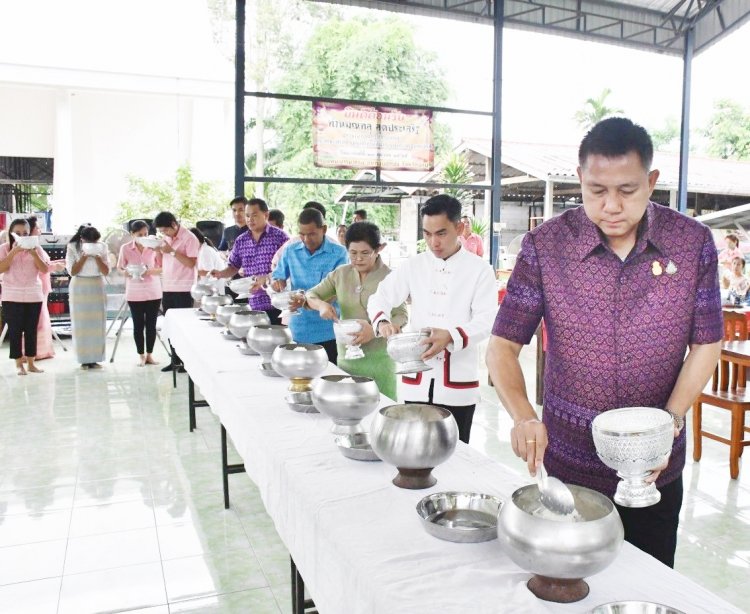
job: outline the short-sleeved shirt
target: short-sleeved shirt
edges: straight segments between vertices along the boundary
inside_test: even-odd
[[[591,422],[599,413],[618,407],[643,406],[664,408],[674,388],[689,344],[711,344],[724,338],[717,270],[717,252],[709,228],[669,208],[650,203],[640,224],[636,244],[623,262],[608,246],[597,227],[587,217],[583,207],[570,210],[527,233],[494,324],[493,334],[524,345],[529,342],[543,316],[548,334],[543,417],[550,438],[544,462],[550,473],[566,482],[583,485],[612,497],[618,481],[615,471],[606,467],[597,457],[591,433]],[[685,432],[683,428],[674,445],[668,468],[657,478],[658,487],[678,478],[685,464]]]
[[[127,274],[125,299],[130,302],[137,302],[162,299],[161,278],[157,275],[144,274],[141,279],[134,278]],[[120,250],[117,267],[124,270],[128,265],[144,265],[150,269],[158,268],[161,263],[160,254],[149,248],[144,247],[141,252],[134,240],[123,245]]]
[[[276,280],[291,280],[291,289],[300,289],[307,290],[316,286],[332,271],[347,262],[347,253],[345,248],[325,237],[320,247],[312,255],[302,242],[290,243],[282,254],[272,276]],[[298,315],[289,318],[289,325],[295,342],[316,343],[333,339],[334,335],[332,322],[321,318],[317,311],[303,308]]]
[[[247,226],[241,227],[237,225],[231,225],[224,229],[221,239],[217,248],[220,251],[224,251],[231,250],[237,238],[243,233],[247,231]]]
[[[484,256],[484,251],[483,240],[477,233],[471,233],[467,238],[462,235],[459,235],[459,239],[463,246],[466,250],[479,256]]]
[[[228,260],[229,265],[236,269],[242,268],[245,276],[262,275],[268,275],[271,271],[271,262],[275,253],[288,239],[288,235],[282,230],[268,223],[256,242],[251,231],[240,234],[237,239]],[[260,290],[249,297],[248,303],[253,310],[268,310],[273,307],[265,290]]]
[[[162,255],[162,286],[164,292],[189,292],[196,278],[196,266],[188,267],[183,264],[171,253]],[[190,258],[197,258],[200,247],[200,242],[190,230],[180,225],[176,234],[173,238],[165,237],[164,240],[176,251]]]
[[[8,270],[2,274],[2,300],[8,302],[31,303],[44,301],[44,295],[39,270],[33,257],[28,250],[23,250],[15,255]],[[5,243],[0,246],[0,259],[6,258],[11,248],[9,243]],[[49,264],[49,258],[42,248],[37,246],[35,250],[44,263]]]

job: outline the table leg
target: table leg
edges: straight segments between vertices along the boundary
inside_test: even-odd
[[[292,557],[290,555],[291,577],[292,605],[292,614],[318,614],[316,607],[312,599],[305,599],[305,590],[304,581],[299,573]]]
[[[188,385],[189,407],[189,426],[190,432],[193,432],[197,425],[196,422],[196,418],[195,407],[207,407],[208,405],[207,401],[203,400],[195,400],[195,386],[192,378],[188,374]]]
[[[232,474],[245,472],[245,467],[243,463],[235,464],[229,464],[228,461],[227,438],[226,430],[223,424],[221,426],[221,442],[222,464],[223,493],[224,495],[224,505],[225,509],[229,509],[229,489],[228,476]]]

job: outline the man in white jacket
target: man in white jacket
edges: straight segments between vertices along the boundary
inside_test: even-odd
[[[410,330],[430,329],[422,359],[433,369],[412,375],[403,375],[398,386],[398,398],[405,402],[431,403],[448,409],[455,416],[459,429],[459,438],[468,444],[475,406],[479,398],[479,360],[478,345],[489,336],[497,309],[495,276],[489,263],[463,248],[459,240],[463,227],[461,220],[461,203],[449,195],[439,195],[429,199],[421,209],[424,236],[429,250],[409,259],[383,280],[368,302],[368,313],[376,334],[386,337],[399,332],[386,318],[392,309],[411,297]]]

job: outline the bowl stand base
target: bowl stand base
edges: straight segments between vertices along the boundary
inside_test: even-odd
[[[428,488],[436,484],[437,480],[431,473],[432,468],[420,469],[414,469],[398,468],[399,473],[392,481],[393,484],[401,488],[410,489],[423,489]]]
[[[564,579],[552,578],[539,575],[535,575],[526,583],[529,589],[537,598],[547,601],[561,603],[570,603],[579,601],[585,598],[589,593],[589,585],[582,579]]]

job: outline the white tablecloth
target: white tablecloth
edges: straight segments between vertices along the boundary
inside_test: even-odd
[[[627,543],[611,566],[587,580],[592,592],[578,603],[564,605],[538,601],[524,585],[530,576],[501,552],[497,541],[474,544],[456,544],[435,539],[422,529],[414,506],[429,493],[450,490],[475,491],[496,495],[503,499],[529,480],[460,442],[453,457],[433,471],[439,482],[432,489],[413,491],[396,488],[390,481],[397,470],[387,464],[352,461],[339,454],[330,432],[331,421],[319,414],[298,414],[288,409],[283,399],[288,383],[285,379],[264,377],[258,370],[259,358],[240,355],[235,345],[221,338],[218,328],[199,320],[193,310],[172,309],[167,313],[168,333],[187,370],[223,424],[244,461],[249,477],[257,484],[267,510],[295,562],[321,614],[502,613],[587,612],[596,605],[617,600],[635,599],[664,603],[689,613],[729,613],[741,611]]]

